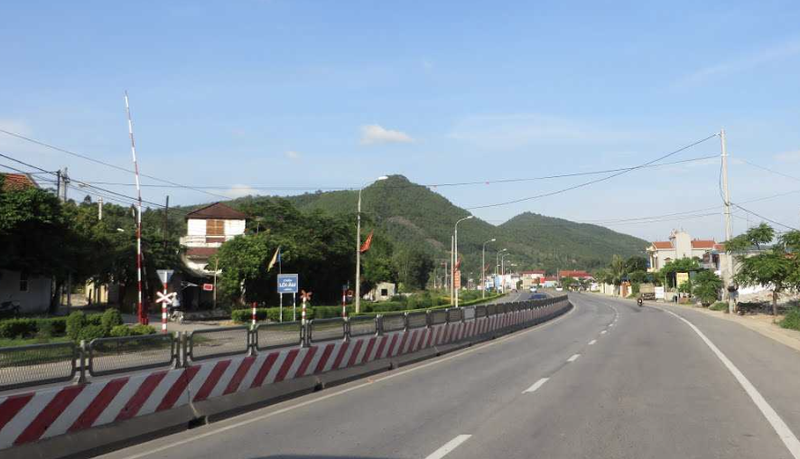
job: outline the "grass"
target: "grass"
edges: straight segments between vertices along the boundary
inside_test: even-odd
[[[26,338],[0,338],[0,347],[8,347],[21,346],[35,344],[40,344],[64,342],[68,342],[71,340],[65,336],[56,337],[44,338],[40,337]]]
[[[779,323],[780,327],[787,329],[791,329],[800,331],[800,308],[796,307],[788,312],[784,318]]]
[[[714,302],[709,308],[710,310],[717,311],[727,311],[728,307],[727,303],[723,302]]]

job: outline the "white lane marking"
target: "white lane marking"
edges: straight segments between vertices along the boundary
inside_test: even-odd
[[[569,362],[573,362],[579,358],[580,356],[580,354],[574,354],[566,361]]]
[[[692,328],[732,374],[762,413],[778,435],[794,458],[800,459],[800,441],[777,413],[739,369],[720,351],[714,343],[693,324],[688,320],[681,316],[669,310],[661,309],[664,311],[678,318]]]
[[[158,453],[179,446],[260,421],[332,398],[413,372],[422,369],[458,358],[527,334],[560,322],[578,310],[578,305],[573,304],[573,308],[565,314],[551,320],[519,332],[507,335],[502,337],[479,345],[475,345],[465,350],[456,352],[449,356],[435,359],[429,362],[387,375],[383,377],[376,378],[371,381],[345,388],[339,391],[308,400],[251,418],[244,420],[164,445],[151,450],[125,457],[125,459],[137,459]],[[252,412],[240,415],[243,417],[254,414]]]
[[[530,393],[534,392],[547,382],[550,378],[542,378],[536,382],[531,386],[522,393]]]
[[[591,340],[588,344],[589,345],[594,345],[596,343],[596,339]]]
[[[463,434],[457,436],[444,445],[433,453],[427,456],[426,459],[440,459],[444,457],[451,452],[461,444],[470,438],[473,435]]]
[[[604,330],[599,333],[603,334],[606,334],[607,332],[607,330]]]

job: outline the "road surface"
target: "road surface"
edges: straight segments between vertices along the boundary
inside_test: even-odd
[[[734,323],[716,319],[679,307],[663,306],[638,308],[635,303],[587,294],[571,294],[575,309],[554,321],[454,353],[231,418],[110,453],[107,458],[263,459],[268,458],[534,458],[800,458],[796,435],[800,431],[800,403],[796,394],[800,378],[800,353]]]

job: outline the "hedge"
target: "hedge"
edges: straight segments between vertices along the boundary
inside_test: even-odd
[[[101,327],[106,335],[114,325],[122,324],[122,319],[117,309],[109,309],[104,313],[85,315],[81,312],[73,312],[69,317],[35,318],[14,318],[0,320],[0,338],[14,339],[19,338],[29,338],[33,337],[46,338],[57,337],[66,335],[75,340],[80,339],[80,330],[86,326],[94,326]],[[102,322],[105,315],[106,323]],[[74,326],[69,326],[71,320]],[[109,327],[105,324],[114,324]]]

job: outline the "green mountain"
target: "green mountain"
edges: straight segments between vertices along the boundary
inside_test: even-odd
[[[607,265],[613,253],[624,256],[641,255],[648,243],[644,240],[616,232],[600,226],[578,223],[531,213],[523,213],[497,227],[477,218],[459,223],[459,251],[464,258],[463,272],[479,277],[482,243],[496,237],[496,242],[487,245],[486,264],[494,268],[496,249],[507,248],[510,255],[506,256],[506,262],[516,263],[518,269],[545,269],[552,273],[559,269],[592,269]],[[376,236],[388,237],[397,245],[418,247],[431,250],[440,261],[447,260],[454,223],[459,219],[468,216],[469,212],[451,203],[447,199],[423,186],[412,183],[403,176],[395,175],[386,180],[377,182],[364,189],[362,195],[362,210],[365,217],[364,232],[368,232],[372,226],[377,227]],[[333,214],[354,214],[357,205],[358,191],[335,191],[310,193],[286,198],[302,211],[320,211]]]

